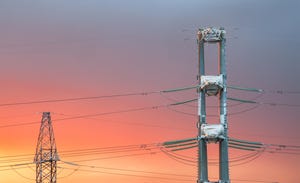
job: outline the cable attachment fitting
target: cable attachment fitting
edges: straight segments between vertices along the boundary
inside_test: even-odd
[[[223,27],[219,29],[211,27],[207,27],[209,28],[199,29],[197,36],[198,42],[204,41],[205,42],[218,42],[224,39],[225,37],[226,32]]]
[[[205,75],[201,76],[200,87],[201,90],[205,90],[206,94],[209,96],[216,96],[224,87],[224,78],[222,74],[217,76],[212,76],[208,75],[208,76]]]
[[[213,142],[214,143],[221,141],[225,139],[224,134],[224,126],[221,124],[202,124],[201,127],[201,139],[204,139],[209,143]]]

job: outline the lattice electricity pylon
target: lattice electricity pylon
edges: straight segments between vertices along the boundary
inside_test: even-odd
[[[36,165],[36,183],[56,183],[57,175],[57,161],[59,161],[58,153],[57,152],[55,140],[50,113],[51,112],[43,112],[39,134],[38,139],[34,161]]]

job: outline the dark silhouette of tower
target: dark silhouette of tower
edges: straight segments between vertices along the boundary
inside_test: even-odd
[[[57,171],[57,161],[59,161],[59,158],[57,152],[55,140],[50,113],[51,112],[43,112],[41,123],[35,155],[34,162],[36,165],[36,183],[56,183]]]

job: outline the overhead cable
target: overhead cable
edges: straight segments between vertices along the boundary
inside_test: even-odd
[[[229,86],[231,85],[227,86],[228,88],[236,90],[240,90],[252,92],[265,93],[283,94],[300,94],[300,91],[296,91],[282,90],[267,90],[254,88],[250,88],[237,86],[231,86],[233,85]]]
[[[281,103],[265,102],[260,102],[256,101],[248,100],[241,99],[228,97],[227,99],[230,100],[239,102],[243,103],[256,104],[262,105],[277,106],[293,107],[300,107],[300,104],[293,104]]]
[[[171,106],[181,105],[187,103],[192,102],[195,100],[193,99],[191,100],[182,101],[178,102],[169,104],[165,104],[153,106],[136,108],[127,109],[114,111],[100,113],[92,114],[81,115],[70,117],[54,119],[51,121],[63,121],[75,119],[80,119],[90,117],[102,116],[107,115],[117,114],[133,112],[149,110],[154,110],[162,108],[167,108]],[[31,122],[17,123],[13,124],[1,125],[0,128],[14,127],[17,126],[25,126],[29,125],[38,124],[41,122],[39,121],[35,121],[37,122]]]
[[[85,97],[64,98],[60,99],[54,99],[42,100],[28,101],[20,102],[6,103],[2,103],[1,102],[0,107],[11,106],[24,105],[35,104],[48,103],[67,102],[74,101],[89,100],[98,99],[113,98],[120,97],[139,96],[145,96],[153,94],[166,93],[178,92],[188,90],[194,89],[198,87],[199,86],[190,86],[188,87],[184,87],[171,89],[156,91],[137,92],[129,93],[118,94],[106,95],[95,96]]]

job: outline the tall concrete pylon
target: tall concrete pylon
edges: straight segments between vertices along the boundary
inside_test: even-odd
[[[219,143],[219,181],[216,183],[230,183],[229,174],[228,147],[228,135],[227,112],[227,77],[225,57],[225,30],[222,28],[219,29],[215,28],[210,27],[206,28],[200,29],[197,34],[199,63],[199,74],[197,78],[199,80],[198,101],[198,179],[197,183],[213,183],[208,180],[208,162],[207,145],[212,142],[215,143]],[[219,48],[219,75],[206,75],[205,70],[204,43],[218,44]],[[219,96],[219,124],[208,124],[206,117],[206,97],[215,97]]]
[[[36,183],[56,183],[57,179],[57,161],[59,161],[55,140],[52,124],[50,113],[51,112],[43,112],[41,123],[35,155],[34,162],[36,165]]]

